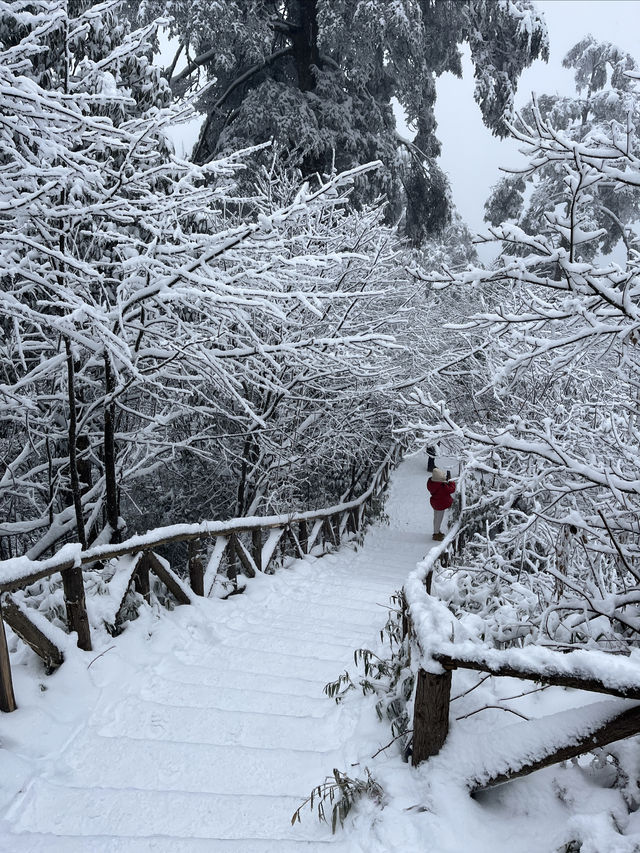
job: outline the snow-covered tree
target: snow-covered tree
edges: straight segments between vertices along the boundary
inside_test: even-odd
[[[341,0],[332,3],[319,0],[264,0],[172,2],[149,0],[141,5],[148,15],[169,13],[173,18],[171,29],[187,59],[187,66],[172,78],[178,92],[203,73],[212,84],[200,105],[207,116],[194,156],[198,162],[268,139],[277,139],[287,165],[300,168],[305,176],[351,168],[357,163],[380,159],[384,164],[375,177],[359,184],[359,196],[371,199],[384,192],[390,201],[390,215],[396,219],[406,206],[406,233],[416,243],[441,230],[448,220],[450,205],[447,181],[436,162],[440,150],[434,115],[435,79],[446,70],[461,76],[459,44],[469,43],[476,73],[476,98],[487,126],[496,134],[504,135],[503,117],[510,114],[519,73],[536,58],[547,56],[546,28],[529,0],[470,0],[464,3],[447,0]],[[399,138],[392,105],[396,98],[418,131],[413,142]]]
[[[365,405],[377,370],[373,353],[390,345],[387,317],[394,309],[387,299],[395,250],[393,234],[381,225],[379,209],[354,213],[347,204],[351,185],[367,168],[292,189],[283,177],[267,178],[247,200],[235,195],[232,180],[247,158],[234,155],[198,167],[173,156],[166,130],[190,114],[190,106],[163,106],[167,90],[148,63],[154,27],[132,33],[113,26],[114,4],[95,5],[70,18],[67,7],[13,3],[0,6],[5,45],[1,55],[2,102],[2,152],[0,257],[2,441],[0,545],[4,556],[25,551],[35,559],[68,537],[85,542],[118,536],[123,498],[130,517],[142,497],[175,516],[246,508],[263,500],[287,475],[294,480],[318,456],[340,469],[368,458],[383,428]],[[350,448],[329,437],[350,411],[353,416]],[[227,477],[226,492],[211,488],[213,465]],[[43,61],[55,46],[55,63]]]
[[[477,288],[488,305],[456,331],[469,337],[467,347],[455,357],[444,358],[433,368],[433,384],[448,382],[452,398],[460,377],[473,385],[475,416],[461,415],[447,402],[422,395],[435,425],[422,424],[427,436],[453,439],[464,448],[467,502],[461,548],[449,593],[484,618],[477,622],[478,631],[500,643],[540,641],[563,645],[590,644],[616,649],[638,642],[640,593],[640,469],[638,403],[640,380],[640,257],[637,233],[628,225],[628,258],[624,267],[592,261],[592,244],[602,242],[602,229],[592,230],[593,206],[601,186],[634,197],[637,210],[640,169],[635,143],[635,104],[624,124],[610,122],[606,133],[594,130],[584,141],[576,140],[571,132],[553,128],[534,103],[532,124],[520,122],[511,132],[529,153],[530,171],[561,168],[564,174],[562,204],[551,198],[547,234],[529,234],[510,223],[491,229],[491,238],[516,247],[516,256],[505,253],[491,270],[477,268],[432,282],[435,288]]]
[[[185,435],[171,433],[175,457],[161,470],[160,479],[166,486],[169,466],[175,478],[200,483],[192,503],[183,508],[189,513],[224,512],[230,515],[317,506],[335,500],[350,484],[354,471],[361,475],[369,460],[378,460],[389,443],[393,416],[392,398],[378,394],[378,404],[373,406],[371,397],[382,378],[397,369],[392,334],[406,317],[396,315],[411,285],[398,262],[399,246],[393,231],[382,225],[383,208],[377,207],[356,212],[349,203],[349,192],[336,193],[340,178],[317,192],[297,185],[274,164],[274,171],[265,171],[252,204],[260,203],[258,218],[265,230],[243,250],[248,253],[234,271],[236,285],[276,283],[288,298],[277,315],[248,304],[238,314],[239,322],[221,334],[213,355],[233,375],[235,384],[203,383],[186,428],[189,435],[199,436],[193,421],[200,423],[203,431],[196,444],[184,445]],[[276,207],[281,204],[296,210],[285,219]],[[306,198],[317,195],[317,201],[309,204]]]
[[[635,126],[639,119],[637,98],[633,95],[633,82],[627,73],[637,68],[634,58],[609,42],[598,42],[591,36],[587,36],[575,45],[564,58],[563,66],[573,69],[577,95],[573,97],[546,95],[539,97],[534,105],[530,103],[523,111],[524,121],[532,124],[538,111],[549,124],[577,141],[587,141],[607,131],[612,122],[625,134],[628,119]],[[529,233],[549,234],[554,226],[547,220],[554,203],[563,203],[564,162],[554,159],[543,168],[525,169],[521,174],[509,174],[498,182],[486,204],[486,219],[495,226],[509,218]],[[602,182],[595,189],[589,210],[591,230],[602,229],[600,237],[589,242],[591,258],[599,251],[609,253],[620,239],[628,246],[627,225],[637,217],[637,198],[629,188]],[[631,143],[637,148],[637,140],[629,139]]]

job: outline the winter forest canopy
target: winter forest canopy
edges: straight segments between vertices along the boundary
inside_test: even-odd
[[[639,58],[580,32],[563,63],[576,75],[574,97],[541,94],[517,114],[512,107],[519,76],[534,60],[548,57],[548,35],[542,15],[529,0],[283,0],[68,3],[0,1],[0,558],[47,559],[69,541],[87,548],[165,524],[298,511],[336,504],[361,492],[395,440],[412,451],[439,443],[462,462],[465,500],[457,505],[462,542],[444,583],[451,606],[478,639],[505,648],[537,643],[565,650],[585,646],[628,655],[640,632],[640,144]],[[440,149],[434,112],[437,78],[446,71],[461,74],[460,46],[471,49],[477,105],[491,134],[516,138],[527,158],[521,170],[498,179],[486,203],[487,235],[501,250],[493,264],[482,268],[438,162]],[[190,158],[176,156],[171,133],[201,113],[201,132]],[[167,29],[176,53],[163,69],[158,54],[158,32]],[[36,583],[26,596],[46,612],[48,588]],[[417,132],[411,139],[398,132],[399,109]]]

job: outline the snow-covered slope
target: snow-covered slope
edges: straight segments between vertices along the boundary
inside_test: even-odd
[[[424,456],[405,460],[394,475],[386,508],[390,521],[371,528],[360,551],[347,546],[332,555],[298,561],[276,575],[256,577],[245,594],[225,601],[206,600],[165,613],[147,612],[120,637],[89,653],[75,652],[58,673],[37,688],[31,659],[16,668],[17,713],[0,718],[1,758],[5,770],[0,781],[0,851],[100,852],[104,851],[198,851],[246,853],[364,849],[353,835],[334,835],[310,813],[294,828],[289,824],[293,812],[334,767],[348,770],[352,751],[348,743],[359,721],[359,704],[336,705],[322,694],[323,686],[353,664],[353,649],[376,646],[389,598],[431,546],[431,518],[425,490],[426,474]]]

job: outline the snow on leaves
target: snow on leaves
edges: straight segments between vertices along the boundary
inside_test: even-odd
[[[25,550],[35,559],[83,525],[89,542],[104,529],[117,536],[121,503],[132,513],[151,497],[153,477],[163,470],[167,497],[151,500],[158,524],[179,499],[202,512],[235,484],[240,512],[269,493],[278,498],[277,482],[295,479],[290,468],[310,448],[327,453],[326,419],[338,424],[349,410],[360,441],[380,428],[349,389],[359,383],[361,396],[382,368],[373,356],[393,343],[384,322],[390,269],[397,255],[393,233],[382,226],[378,207],[354,213],[347,204],[351,186],[376,164],[353,169],[302,189],[272,166],[250,198],[240,197],[233,182],[255,151],[240,151],[198,166],[174,157],[167,128],[192,117],[191,104],[164,106],[166,90],[147,60],[155,26],[134,32],[113,25],[117,9],[109,3],[93,7],[72,19],[64,6],[0,5],[4,49],[0,58],[0,114],[13,118],[0,124],[2,175],[0,187],[0,264],[2,443],[0,540],[4,557]],[[340,442],[330,441],[330,456],[339,453]],[[56,61],[42,66],[42,58],[55,52]],[[209,464],[214,483],[202,471]]]
[[[449,591],[457,612],[473,611],[482,640],[509,645],[544,641],[561,647],[583,645],[621,652],[638,641],[640,594],[640,465],[638,412],[640,316],[640,261],[635,226],[627,225],[627,259],[624,266],[597,261],[591,246],[600,240],[601,230],[592,227],[593,187],[604,183],[615,192],[638,187],[640,167],[633,140],[633,125],[622,133],[614,122],[607,138],[603,132],[581,140],[553,127],[534,103],[531,122],[514,124],[512,132],[530,154],[526,174],[542,173],[553,163],[564,173],[562,201],[547,215],[544,235],[508,223],[491,228],[491,237],[510,247],[491,269],[471,268],[458,275],[430,277],[436,288],[480,288],[486,303],[456,330],[468,343],[457,358],[442,359],[430,376],[443,390],[463,380],[473,386],[474,413],[440,401],[423,393],[432,421],[423,427],[428,440],[450,436],[465,444],[468,507],[461,520],[467,531]]]

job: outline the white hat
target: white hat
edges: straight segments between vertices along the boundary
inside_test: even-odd
[[[432,472],[431,479],[437,482],[446,482],[446,474],[442,469],[435,467]]]

